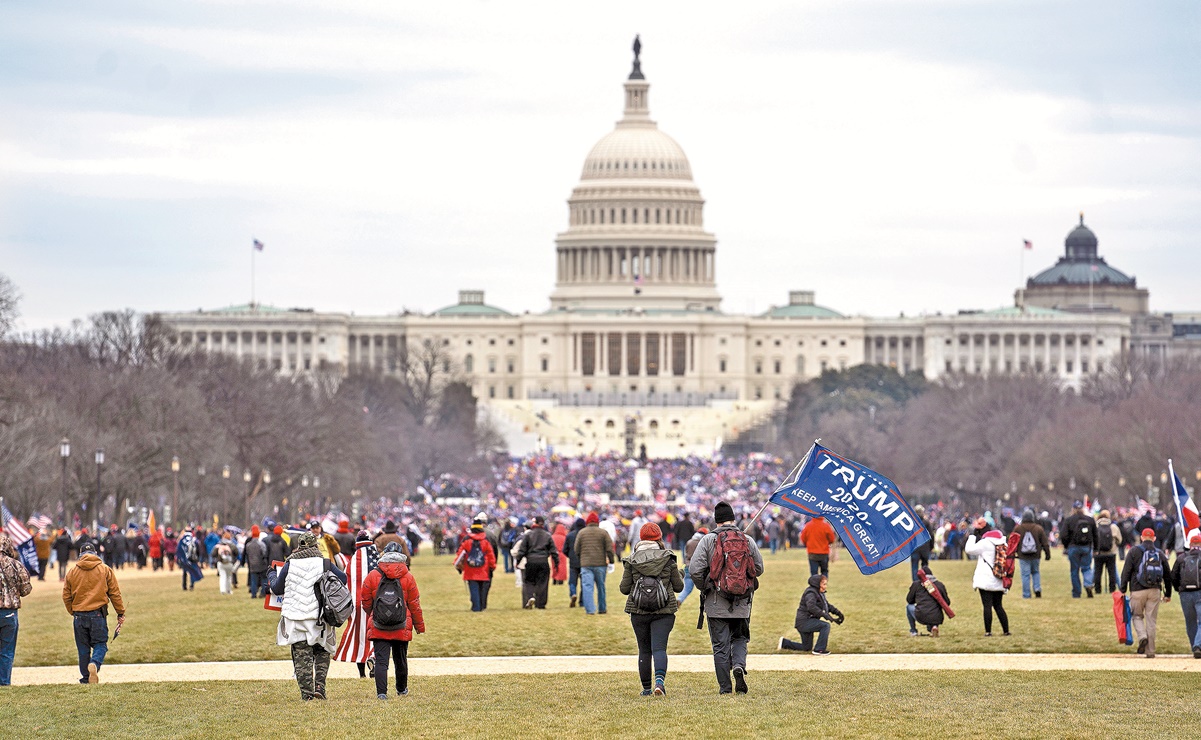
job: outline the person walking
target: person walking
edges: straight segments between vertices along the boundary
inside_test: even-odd
[[[521,534],[515,516],[505,520],[500,535],[500,547],[504,568],[504,572],[511,574],[515,571],[512,555],[512,550]]]
[[[1087,593],[1088,598],[1093,598],[1094,575],[1093,570],[1093,553],[1097,545],[1097,526],[1093,518],[1084,512],[1082,502],[1078,500],[1073,503],[1072,514],[1063,521],[1060,527],[1060,538],[1069,560],[1071,572],[1072,598],[1080,598],[1082,587]]]
[[[254,524],[251,528],[249,537],[245,542],[241,556],[241,563],[247,566],[248,574],[248,586],[250,594],[250,598],[255,599],[266,596],[267,588],[267,576],[271,562],[268,556],[267,546],[261,538],[261,532],[258,526]]]
[[[638,667],[642,688],[641,695],[665,696],[665,681],[668,663],[667,646],[670,634],[674,626],[678,603],[675,594],[683,590],[683,580],[674,550],[666,549],[660,527],[654,523],[646,523],[639,530],[639,543],[634,547],[630,556],[622,561],[625,569],[618,590],[628,596],[624,610],[630,617],[638,648]]]
[[[994,567],[997,557],[997,547],[1006,548],[1006,539],[999,530],[991,529],[978,536],[978,532],[987,526],[986,520],[981,519],[976,522],[977,532],[969,536],[965,548],[965,554],[977,559],[973,580],[973,587],[979,591],[983,609],[984,637],[991,637],[994,611],[1003,631],[1003,636],[1011,636],[1008,617],[1003,605],[1003,597],[1006,590],[1000,578],[996,576]]]
[[[1195,533],[1189,540],[1189,549],[1177,556],[1171,572],[1171,584],[1177,591],[1185,618],[1186,632],[1194,659],[1201,659],[1201,630],[1197,629],[1201,621],[1201,533]]]
[[[350,529],[350,522],[346,519],[339,519],[337,526],[337,531],[333,536],[338,546],[339,553],[349,558],[354,556],[356,549],[356,535]]]
[[[552,583],[555,585],[561,585],[566,583],[569,573],[569,563],[564,550],[567,538],[567,529],[563,524],[559,523],[555,527],[552,540],[559,554],[556,566],[552,574]]]
[[[408,695],[408,675],[407,652],[414,631],[421,635],[426,630],[417,584],[407,565],[407,557],[401,553],[398,545],[390,544],[381,557],[377,566],[364,580],[358,603],[368,616],[368,637],[372,640],[375,663],[374,677],[378,700],[388,700],[388,668],[390,659],[395,665],[397,694],[403,696]]]
[[[585,519],[577,517],[564,542],[563,550],[567,556],[568,568],[569,608],[575,608],[578,603],[580,576],[580,564],[579,555],[574,546],[578,535],[586,526]]]
[[[332,561],[341,552],[340,547],[334,536],[324,532],[322,522],[314,517],[309,523],[309,529],[316,539],[317,546],[323,557]]]
[[[468,587],[472,612],[485,611],[493,572],[496,567],[496,556],[491,544],[488,540],[483,522],[475,521],[472,525],[469,535],[463,539],[458,549],[454,563]]]
[[[114,571],[100,560],[95,543],[87,542],[80,548],[78,562],[68,571],[62,591],[62,598],[67,611],[72,616],[82,684],[95,684],[99,682],[98,674],[106,657],[108,639],[107,608],[110,602],[117,614],[117,632],[124,625],[126,611],[119,585]]]
[[[8,535],[0,531],[0,686],[10,686],[19,628],[18,612],[21,607],[21,598],[30,594],[32,590],[30,574],[24,564],[18,559],[16,551]],[[45,572],[44,562],[39,570]]]
[[[1108,593],[1113,593],[1117,588],[1117,570],[1116,566],[1118,549],[1123,537],[1121,528],[1110,519],[1110,512],[1106,510],[1101,510],[1096,521],[1096,545],[1093,552],[1093,566],[1094,574],[1093,587],[1095,592],[1099,594],[1102,590],[1103,575],[1108,574]]]
[[[683,561],[684,565],[683,569],[684,587],[683,591],[678,595],[678,601],[682,604],[694,589],[694,583],[691,576],[690,567],[691,560],[699,543],[703,536],[709,532],[708,528],[702,527],[695,531],[687,543],[684,544],[683,551]]]
[[[165,529],[165,536],[163,542],[163,551],[169,571],[173,572],[176,564],[176,557],[178,549],[178,540],[175,534],[171,528]]]
[[[380,555],[374,543],[368,533],[364,531],[357,536],[353,553],[348,566],[348,588],[355,608],[348,620],[334,655],[334,661],[356,663],[360,677],[366,677],[368,673],[374,678],[374,661],[371,642],[368,636],[368,627],[369,615],[360,602],[363,583],[378,564]]]
[[[598,513],[594,511],[587,515],[585,528],[577,534],[573,548],[579,559],[581,578],[581,600],[586,614],[606,613],[606,592],[605,583],[608,567],[615,564],[615,547],[609,532],[599,526],[600,521]]]
[[[148,542],[148,552],[151,563],[152,571],[156,572],[163,568],[163,558],[164,554],[163,547],[163,534],[156,528],[150,535]]]
[[[930,537],[912,552],[910,557],[911,567],[911,579],[916,580],[919,568],[928,567],[930,557],[933,551],[933,529],[926,515],[924,506],[918,505],[914,507],[914,511],[918,518],[918,522]]]
[[[68,570],[71,553],[74,548],[74,543],[67,529],[65,527],[60,530],[58,535],[54,542],[54,549],[58,567],[59,581],[64,582]]]
[[[1172,582],[1167,565],[1168,561],[1167,555],[1155,545],[1156,532],[1149,527],[1141,531],[1141,543],[1131,548],[1127,556],[1121,579],[1120,589],[1124,595],[1129,589],[1129,600],[1132,617],[1131,624],[1138,639],[1137,652],[1149,658],[1156,657],[1157,615],[1162,593],[1162,602],[1170,602]]]
[[[397,543],[400,547],[400,552],[407,556],[411,555],[409,545],[405,537],[398,533],[398,529],[396,523],[392,520],[388,520],[385,524],[384,529],[376,536],[374,541],[378,551],[383,552],[389,543]]]
[[[803,593],[796,614],[794,626],[802,638],[800,643],[781,637],[778,647],[783,650],[807,652],[820,656],[830,655],[827,647],[831,624],[842,624],[845,616],[836,607],[829,603],[826,594],[828,587],[828,575],[814,574],[808,580],[808,587]],[[818,636],[814,645],[814,635]]]
[[[939,636],[939,630],[945,619],[943,605],[950,606],[951,601],[944,583],[936,578],[927,565],[920,572],[926,576],[924,583],[920,576],[912,582],[906,598],[906,613],[909,625],[909,635],[915,637],[919,635],[916,625],[921,624],[925,626],[929,635],[936,638]],[[942,605],[926,585],[931,584],[942,598]]]
[[[1016,553],[1020,567],[1022,586],[1022,598],[1027,599],[1031,598],[1032,593],[1035,598],[1041,598],[1040,555],[1045,555],[1046,560],[1051,560],[1051,550],[1049,538],[1044,530],[1036,521],[1032,510],[1027,509],[1022,515],[1022,521],[1013,531],[1018,534],[1018,544]]]
[[[696,531],[696,526],[690,518],[689,512],[683,512],[674,527],[674,541],[675,547],[681,551],[681,556],[684,556],[684,550]],[[685,588],[687,589],[687,579]]]
[[[194,590],[195,583],[204,578],[200,568],[202,557],[200,551],[200,540],[193,534],[192,527],[187,527],[179,539],[175,552],[175,559],[181,570],[182,589],[185,591]],[[189,585],[189,576],[192,580]]]
[[[35,547],[38,564],[37,580],[44,581],[48,563],[50,558],[54,540],[46,527],[43,527],[38,530],[37,534],[34,538]]]
[[[282,563],[286,561],[291,552],[290,544],[283,537],[283,527],[280,525],[275,525],[266,541],[266,545],[268,556],[268,569],[276,562]]]
[[[733,508],[723,500],[714,507],[715,530],[700,539],[689,566],[693,581],[701,591],[701,615],[707,616],[715,669],[720,695],[734,691],[744,694],[749,690],[745,681],[747,648],[754,592],[764,569],[762,556],[753,540],[736,527]],[[731,672],[735,683],[731,688]]]
[[[525,567],[523,577],[523,600],[525,609],[546,609],[548,590],[552,564],[557,569],[559,562],[559,555],[552,538],[545,528],[545,518],[539,515],[535,517],[529,532],[521,540],[514,555],[517,560],[525,560]]]
[[[828,575],[829,567],[830,547],[835,542],[836,534],[833,528],[823,516],[814,516],[802,529],[800,539],[807,552],[810,570],[810,575],[821,574]]]
[[[331,572],[343,583],[347,583],[347,576],[327,559],[322,557],[313,534],[305,531],[297,539],[297,547],[277,574],[271,573],[271,593],[282,597],[281,614],[277,630],[277,645],[290,647],[295,675],[303,701],[326,699],[326,684],[331,654],[335,648],[336,629],[319,623],[320,605],[316,589],[317,582],[325,571]]]
[[[219,576],[219,593],[233,595],[233,577],[238,565],[237,545],[232,538],[232,534],[226,530],[213,548],[212,554]]]

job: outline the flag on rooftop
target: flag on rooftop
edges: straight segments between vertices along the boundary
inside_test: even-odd
[[[1028,250],[1030,250],[1033,248],[1032,241],[1028,240],[1024,240],[1024,248]]]
[[[39,572],[36,548],[31,535],[18,519],[12,515],[6,504],[0,504],[0,520],[2,518],[3,530],[10,538],[20,560],[31,574],[35,574]]]
[[[253,248],[257,251],[264,251],[264,245],[259,239],[253,239]]]

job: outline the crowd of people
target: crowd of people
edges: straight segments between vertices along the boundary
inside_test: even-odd
[[[250,528],[138,527],[36,533],[39,580],[57,564],[66,609],[74,619],[81,683],[98,683],[108,640],[107,611],[114,607],[119,632],[125,613],[116,574],[123,568],[180,571],[185,592],[215,570],[221,594],[234,594],[243,566],[251,599],[273,597],[280,614],[277,643],[290,649],[301,698],[322,701],[331,660],[356,663],[360,676],[374,678],[377,697],[387,700],[390,668],[398,695],[408,693],[407,646],[425,627],[418,585],[408,563],[421,552],[448,555],[464,581],[472,612],[485,612],[497,571],[514,577],[524,609],[546,609],[550,584],[566,584],[569,606],[591,616],[607,614],[606,579],[621,564],[620,587],[638,648],[638,668],[642,695],[661,696],[667,691],[667,647],[679,608],[696,590],[702,622],[707,621],[719,693],[747,693],[747,645],[755,592],[764,570],[763,551],[804,548],[811,574],[795,614],[799,641],[781,637],[779,649],[830,655],[831,625],[843,624],[844,614],[830,602],[830,562],[840,550],[833,526],[821,517],[805,518],[775,507],[761,513],[753,502],[765,500],[787,472],[779,461],[757,456],[718,461],[670,460],[652,462],[652,497],[635,500],[628,461],[618,458],[567,460],[538,456],[499,464],[489,480],[465,480],[446,476],[427,482],[416,500],[374,502],[355,520],[334,514],[290,527],[267,518]],[[1003,637],[1013,634],[1003,598],[1020,576],[1023,598],[1042,598],[1040,561],[1050,560],[1053,548],[1063,548],[1069,564],[1073,598],[1092,597],[1106,588],[1127,594],[1139,653],[1154,658],[1157,606],[1178,592],[1194,657],[1201,658],[1201,534],[1182,544],[1172,521],[1148,512],[1099,510],[1078,502],[1060,517],[1032,510],[968,513],[944,504],[914,508],[932,539],[913,553],[904,609],[910,635],[937,637],[951,611],[951,595],[930,564],[943,560],[974,559],[972,586],[980,595],[985,636],[992,636],[995,618]],[[15,647],[20,597],[29,594],[29,575],[16,564],[10,543],[0,535],[0,685],[8,683]]]

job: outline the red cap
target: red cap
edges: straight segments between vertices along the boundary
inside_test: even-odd
[[[273,531],[275,535],[282,535],[284,530],[283,529],[281,525],[276,525]]]
[[[598,513],[594,511],[588,514],[586,518],[586,524],[599,524],[600,519]]]
[[[640,540],[652,540],[657,541],[662,539],[662,533],[658,525],[652,522],[648,522],[641,527],[639,534]]]
[[[251,536],[255,538],[259,538],[261,531],[258,525],[253,525],[250,531]]]
[[[1141,533],[1141,537],[1144,539],[1155,539],[1155,533],[1153,529],[1149,528],[1144,528]]]
[[[349,533],[349,521],[340,521],[338,524],[338,533]]]
[[[1197,533],[1190,536],[1189,543],[1190,547],[1201,546],[1201,533]]]

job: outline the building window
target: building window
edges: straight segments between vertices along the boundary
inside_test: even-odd
[[[758,375],[762,374],[763,370],[763,364],[761,359],[757,358],[754,361],[754,373]]]
[[[495,373],[497,366],[497,361],[495,357],[489,357],[487,361],[488,369],[488,373]]]
[[[613,332],[608,334],[607,342],[608,348],[607,364],[610,376],[617,376],[621,374],[622,337],[621,333]]]
[[[548,372],[549,368],[549,359],[546,357],[542,357],[540,361],[541,369],[542,372]]]
[[[581,354],[581,371],[583,376],[592,376],[595,374],[596,352],[596,334],[592,332],[585,332],[580,334]]]
[[[681,376],[685,375],[686,363],[686,334],[682,333],[672,333],[671,338],[672,374],[675,376]]]
[[[515,399],[515,387],[510,384],[507,388],[507,399]]]
[[[508,374],[513,374],[515,371],[515,362],[514,358],[510,357],[506,359],[506,370]]]
[[[646,336],[646,374],[649,376],[657,376],[659,373],[660,349],[660,335],[657,333],[648,333]]]
[[[1080,367],[1082,373],[1088,373],[1088,360],[1081,360]]]
[[[797,375],[804,375],[805,369],[805,358],[799,354],[796,358],[796,371]]]
[[[774,371],[775,374],[781,374],[782,370],[782,363],[779,359],[775,359],[773,363]]]
[[[466,373],[472,373],[474,364],[472,355],[469,354],[465,356],[464,363],[464,368]]]
[[[637,376],[641,374],[641,333],[636,332],[626,333],[626,346],[627,374],[630,376]]]
[[[727,362],[726,358],[721,358],[719,361],[719,372],[724,373],[727,371]]]
[[[495,399],[496,395],[496,390],[495,386],[488,386],[488,394],[490,399]]]

